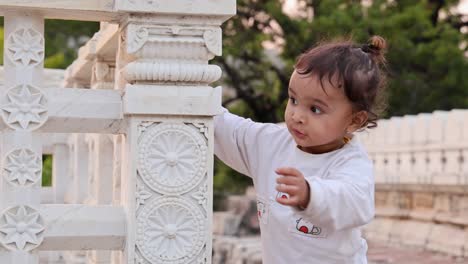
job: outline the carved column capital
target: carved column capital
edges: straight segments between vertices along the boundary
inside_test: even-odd
[[[126,53],[134,59],[125,66],[123,73],[125,80],[131,84],[185,83],[192,84],[208,84],[218,80],[221,76],[221,70],[219,66],[215,65],[209,65],[208,61],[221,54],[222,36],[222,32],[219,26],[209,26],[165,25],[152,22],[142,23],[139,21],[129,21],[126,27],[124,36]]]

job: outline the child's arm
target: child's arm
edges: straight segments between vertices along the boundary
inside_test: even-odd
[[[262,130],[266,129],[266,124],[253,122],[252,120],[243,118],[230,113],[229,113],[227,109],[223,109],[223,113],[214,117],[215,137],[214,144],[215,155],[232,168],[243,174],[253,177],[252,164],[257,164],[258,150],[258,145],[260,141],[260,135]]]
[[[290,198],[278,198],[277,201],[282,204],[301,208],[302,206],[304,210],[298,211],[307,220],[317,225],[332,231],[361,226],[371,221],[374,216],[374,183],[371,162],[363,158],[358,157],[356,158],[351,158],[344,162],[330,177],[325,179],[316,177],[306,180],[301,172],[293,168],[281,168],[277,170],[277,174],[284,175],[278,179],[277,191],[289,193]]]

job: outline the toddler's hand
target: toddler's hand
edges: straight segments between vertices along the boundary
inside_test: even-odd
[[[294,168],[290,168],[286,167],[276,169],[275,172],[281,176],[277,178],[277,183],[276,190],[280,192],[287,193],[289,196],[289,198],[279,197],[276,198],[277,202],[284,205],[295,206],[301,208],[306,208],[309,202],[310,192],[310,188],[302,173]]]

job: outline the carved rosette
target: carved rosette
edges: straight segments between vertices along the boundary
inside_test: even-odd
[[[7,155],[4,163],[3,172],[4,176],[8,182],[16,186],[30,186],[36,183],[41,178],[42,168],[42,162],[41,157],[29,149],[16,149],[11,152]]]
[[[44,39],[41,33],[31,28],[20,28],[10,34],[7,40],[6,45],[6,53],[8,57],[15,65],[25,67],[32,67],[37,65],[41,63],[44,59]]]
[[[22,84],[14,87],[8,90],[5,97],[3,99],[3,103],[1,107],[2,117],[6,124],[13,129],[18,130],[33,130],[38,128],[44,124],[48,117],[47,114],[47,100],[43,92],[37,87],[25,84]]]
[[[188,200],[181,197],[163,197],[144,207],[137,217],[137,239],[136,244],[143,257],[151,263],[162,263],[166,264],[185,263],[189,263],[198,257],[205,244],[206,234],[206,219],[204,215],[197,206]]]
[[[159,193],[169,195],[178,195],[183,194],[198,186],[203,179],[206,173],[207,163],[207,143],[203,136],[198,130],[191,126],[185,124],[167,123],[150,126],[142,135],[139,144],[138,170],[139,174],[143,180],[150,188]]]
[[[12,251],[19,250],[29,251],[35,248],[41,244],[43,240],[43,233],[45,228],[45,224],[44,220],[36,210],[28,206],[17,206],[5,210],[0,218],[0,241],[4,247]]]

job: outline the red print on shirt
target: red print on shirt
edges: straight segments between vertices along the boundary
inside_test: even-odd
[[[305,234],[316,235],[320,235],[321,233],[321,228],[313,225],[313,224],[303,219],[304,218],[300,218],[296,220],[296,230],[297,230]]]

